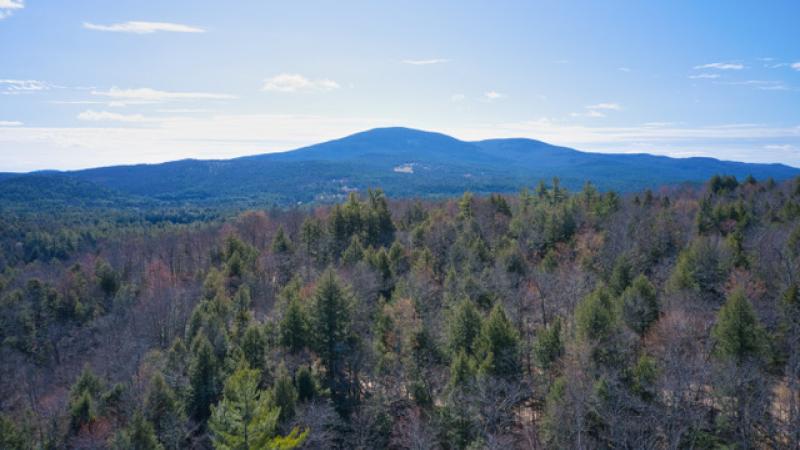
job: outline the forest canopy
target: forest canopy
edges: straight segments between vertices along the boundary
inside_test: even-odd
[[[797,448],[800,430],[800,178],[783,182],[715,176],[704,185],[621,194],[600,191],[588,183],[580,190],[568,191],[555,179],[514,195],[472,195],[440,200],[388,199],[380,189],[352,194],[340,204],[275,209],[200,208],[74,207],[58,212],[16,209],[0,216],[0,436],[0,448],[234,449],[349,448],[434,449],[523,448]]]

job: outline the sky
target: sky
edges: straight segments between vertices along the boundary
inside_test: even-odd
[[[187,158],[216,159],[288,150],[376,127],[403,126],[441,132],[466,140],[524,136],[587,151],[716,157],[720,159],[800,165],[800,1],[784,1],[448,1],[287,1],[0,0],[0,171],[64,170],[131,163],[152,163]]]

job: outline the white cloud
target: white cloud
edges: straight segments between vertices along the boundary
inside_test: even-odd
[[[452,102],[461,102],[465,100],[466,98],[466,96],[465,95],[461,93],[456,93],[458,94],[453,94],[450,99],[451,99]]]
[[[630,68],[626,67],[620,67],[616,70],[618,70],[622,72],[630,72],[631,70]]]
[[[796,62],[791,64],[791,68],[795,70],[800,71],[800,62]]]
[[[25,7],[24,0],[0,0],[0,20],[9,17],[14,12],[12,11],[22,9]]]
[[[785,85],[782,81],[766,80],[745,80],[743,81],[733,81],[722,83],[724,84],[731,85],[750,86],[756,89],[762,90],[775,91],[782,91],[789,90],[789,87]]]
[[[98,91],[94,90],[90,93],[95,96],[107,97],[111,99],[108,105],[112,107],[120,107],[133,104],[144,104],[161,103],[169,101],[192,100],[224,100],[238,98],[235,96],[226,94],[199,92],[172,92],[156,90],[151,88],[119,89],[121,88],[113,87],[106,91]]]
[[[619,111],[623,108],[617,103],[606,102],[590,105],[585,106],[585,112],[574,112],[569,115],[572,117],[579,117],[602,118],[606,117],[606,113],[602,111]]]
[[[489,102],[501,99],[506,97],[506,95],[502,93],[493,90],[484,93],[484,98]]]
[[[181,24],[162,22],[128,21],[130,22],[119,23],[108,25],[102,25],[86,22],[82,23],[84,28],[97,31],[118,32],[140,34],[149,34],[157,32],[201,33],[206,31],[200,28]]]
[[[717,63],[712,63],[701,65],[696,66],[693,68],[699,70],[704,69],[732,70],[741,70],[745,68],[744,64],[736,63],[727,63],[715,62]]]
[[[689,76],[690,79],[716,79],[720,77],[720,75],[718,74],[706,73],[702,73],[698,74]]]
[[[78,114],[77,118],[83,121],[102,122],[106,121],[117,122],[127,122],[131,123],[136,122],[140,123],[143,122],[152,122],[156,120],[147,118],[140,114],[125,115],[106,111],[100,111],[88,110]]]
[[[423,59],[419,60],[409,59],[401,61],[402,63],[412,65],[425,65],[440,64],[450,62],[450,59],[435,58],[433,59]]]
[[[571,118],[572,117],[585,117],[598,118],[602,118],[606,117],[606,114],[602,112],[595,110],[589,110],[585,112],[576,112],[570,113]]]
[[[796,148],[796,147],[792,145],[788,144],[769,144],[771,145],[766,145],[762,148],[769,150],[789,151],[797,149]]]
[[[0,80],[0,85],[5,88],[1,91],[7,94],[12,94],[27,93],[39,91],[47,90],[54,86],[42,81],[32,80],[1,79]]]
[[[16,121],[8,121],[0,120],[0,127],[13,127],[22,126],[23,124],[22,122]]]
[[[338,83],[329,79],[324,79],[312,80],[298,74],[283,73],[264,80],[262,91],[268,91],[289,93],[298,92],[309,92],[330,91],[341,87]]]
[[[593,110],[611,110],[618,111],[622,109],[620,105],[616,103],[601,103],[597,104],[591,105],[586,106],[586,109]]]

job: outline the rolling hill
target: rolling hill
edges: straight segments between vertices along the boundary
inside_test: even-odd
[[[644,154],[604,154],[583,152],[530,139],[495,139],[473,142],[462,141],[443,134],[404,128],[381,128],[286,152],[265,154],[226,160],[184,160],[152,165],[115,166],[68,172],[0,175],[0,201],[36,200],[37,194],[51,200],[86,195],[103,203],[125,197],[163,203],[200,203],[264,202],[288,204],[336,200],[353,190],[381,187],[391,196],[448,196],[468,190],[479,193],[516,191],[525,186],[532,186],[542,179],[560,178],[565,187],[576,189],[589,180],[601,189],[628,191],[671,184],[700,182],[717,173],[745,177],[784,179],[800,175],[800,169],[780,164],[754,164],[724,161],[708,158],[674,158]],[[92,195],[91,184],[98,188]]]

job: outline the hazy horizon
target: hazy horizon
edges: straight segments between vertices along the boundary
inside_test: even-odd
[[[465,140],[524,137],[591,152],[646,153],[678,157],[699,156],[747,162],[782,163],[800,168],[800,32],[794,22],[800,15],[800,3],[788,1],[763,4],[672,2],[668,4],[564,2],[509,2],[500,7],[479,2],[408,3],[378,6],[369,2],[246,4],[223,8],[215,1],[148,3],[125,1],[104,4],[81,0],[58,4],[29,0],[4,0],[0,2],[0,51],[5,56],[0,72],[0,171],[68,170],[121,164],[154,163],[182,159],[221,159],[295,149],[377,127],[402,126],[444,133]]]

